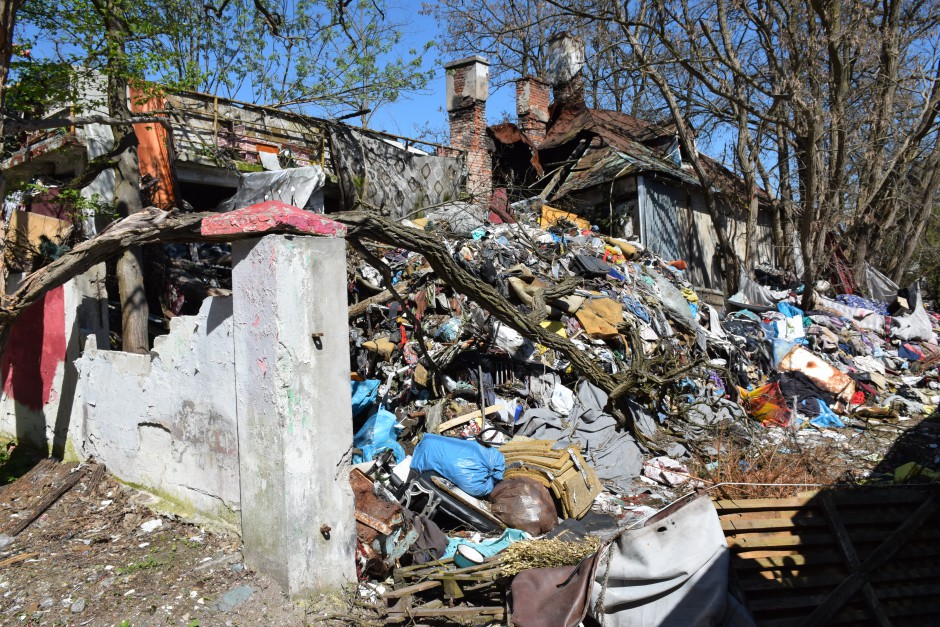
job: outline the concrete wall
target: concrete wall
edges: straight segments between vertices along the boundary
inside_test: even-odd
[[[54,454],[61,456],[66,455],[66,437],[69,433],[71,416],[75,405],[75,392],[78,376],[74,364],[86,339],[90,337],[105,345],[108,340],[108,324],[104,264],[100,264],[49,293],[21,316],[14,327],[2,366],[3,391],[0,397],[0,432],[41,448],[51,446]],[[9,276],[7,291],[13,292],[20,277],[20,273]]]
[[[199,514],[234,527],[238,525],[239,499],[238,447],[236,421],[232,297],[206,299],[197,315],[173,318],[168,335],[158,337],[149,356],[100,349],[90,340],[83,355],[76,363],[79,373],[77,394],[70,435],[76,451],[83,459],[92,456],[119,478],[175,502],[183,516],[194,517]]]

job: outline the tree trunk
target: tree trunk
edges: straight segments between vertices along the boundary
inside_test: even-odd
[[[0,111],[5,111],[5,97],[10,63],[13,51],[13,41],[16,17],[17,12],[23,3],[23,0],[0,0]],[[6,268],[2,256],[0,256],[0,294],[5,294],[6,288]],[[5,200],[6,180],[2,171],[0,171],[0,208]],[[4,148],[4,116],[0,115],[0,153]],[[6,230],[6,224],[1,227]],[[1,242],[4,237],[0,237]]]
[[[149,311],[144,283],[142,258],[140,247],[132,247],[123,253],[117,264],[117,274],[120,300],[122,309],[122,348],[125,352],[145,353],[149,351],[148,317]],[[109,112],[112,117],[127,120],[132,117],[128,104],[128,82],[125,45],[127,30],[116,14],[117,7],[97,5],[107,26],[106,39],[109,43],[108,72],[108,96]],[[118,156],[115,171],[115,208],[120,216],[125,217],[143,210],[140,193],[140,174],[137,150],[138,142],[133,125],[120,125],[113,127],[115,146],[126,145],[126,149]]]

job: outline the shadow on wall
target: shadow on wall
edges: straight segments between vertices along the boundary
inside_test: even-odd
[[[21,316],[14,326],[2,363],[2,374],[4,385],[4,394],[14,400],[15,422],[15,435],[18,442],[43,449],[47,448],[48,442],[46,434],[44,408],[53,393],[53,382],[58,364],[64,359],[66,352],[64,290],[60,287],[47,293]]]
[[[78,375],[74,362],[81,355],[82,345],[81,321],[96,316],[100,305],[97,299],[85,296],[78,307],[70,328],[66,329],[64,288],[60,287],[49,292],[21,316],[14,327],[2,364],[3,393],[12,400],[15,417],[15,436],[18,444],[43,451],[49,452],[48,426],[52,426],[53,439],[51,453],[53,457],[62,458],[65,454],[71,413],[74,401]],[[60,363],[62,367],[62,378],[56,382],[56,376]],[[54,409],[56,415],[46,415]]]

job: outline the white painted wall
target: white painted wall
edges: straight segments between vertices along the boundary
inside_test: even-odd
[[[235,528],[239,521],[239,475],[236,419],[232,297],[206,299],[197,315],[173,318],[169,334],[158,338],[149,356],[97,349],[94,340],[88,342],[84,355],[76,362],[79,377],[69,436],[80,458],[93,457],[121,480],[140,486],[174,502],[182,515],[190,518],[204,516]]]

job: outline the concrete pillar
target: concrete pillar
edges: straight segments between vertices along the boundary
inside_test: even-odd
[[[303,236],[270,235],[233,243],[234,338],[242,529],[246,565],[275,578],[292,598],[339,590],[343,584],[355,581],[355,529],[353,495],[342,463],[353,439],[350,398],[345,245],[344,239]]]

